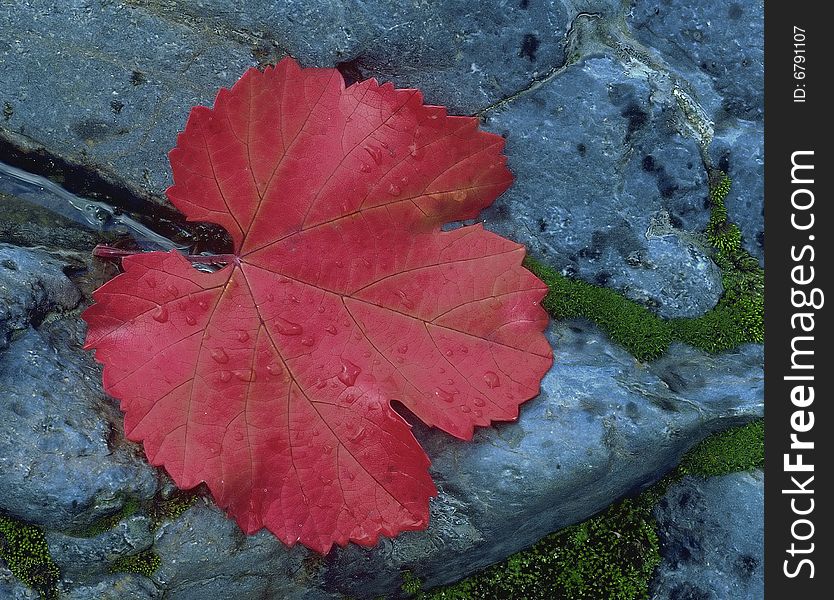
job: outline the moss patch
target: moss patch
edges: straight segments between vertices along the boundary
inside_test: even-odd
[[[673,338],[673,333],[669,324],[642,305],[628,299],[613,290],[563,276],[552,269],[527,256],[523,265],[547,284],[549,290],[541,305],[557,320],[572,318],[585,318],[595,323],[608,334],[611,339],[624,347],[639,360],[649,360],[660,356],[668,347]]]
[[[754,258],[741,247],[741,233],[737,226],[728,222],[725,201],[730,189],[730,179],[720,172],[713,175],[710,196],[712,212],[705,236],[714,250],[714,260],[721,270],[724,293],[715,307],[700,317],[667,320],[657,316],[642,305],[628,299],[613,290],[567,277],[529,257],[525,259],[524,265],[546,283],[549,290],[541,305],[556,319],[585,318],[597,324],[614,341],[623,346],[639,360],[649,360],[659,357],[675,339],[709,352],[729,350],[748,342],[764,342],[764,273]]]
[[[161,558],[151,550],[147,550],[137,554],[120,557],[114,560],[110,568],[110,573],[133,573],[142,575],[150,578],[156,570],[161,566]]]
[[[543,538],[532,547],[453,585],[423,592],[418,587],[410,593],[405,585],[415,577],[407,578],[402,590],[419,600],[479,600],[483,599],[568,600],[635,600],[648,598],[648,588],[654,569],[661,561],[653,511],[655,505],[665,493],[669,485],[685,475],[713,476],[759,467],[764,463],[764,432],[763,419],[710,436],[687,453],[676,469],[636,497],[623,499],[596,516]]]
[[[149,511],[152,521],[152,528],[156,529],[164,522],[174,520],[196,503],[201,494],[194,491],[188,491],[178,490],[169,497],[164,499],[156,498]]]
[[[418,594],[422,588],[422,583],[419,577],[415,576],[411,571],[407,570],[402,573],[403,582],[401,589],[406,595],[411,596]]]
[[[75,537],[88,538],[95,537],[114,528],[120,521],[133,515],[141,508],[141,503],[136,498],[129,498],[124,503],[122,507],[117,513],[101,518],[85,529],[73,532],[71,533]]]
[[[712,210],[706,236],[715,251],[713,258],[721,271],[724,294],[714,308],[701,317],[692,319],[678,319],[671,321],[676,338],[699,348],[712,352],[731,349],[747,342],[764,343],[764,271],[759,266],[758,261],[742,248],[741,232],[736,225],[728,221],[725,201],[730,189],[730,180],[724,173],[718,172],[711,176],[713,183],[710,192]]]
[[[604,598],[614,600],[628,600],[648,597],[648,581],[660,560],[657,534],[651,519],[651,511],[654,503],[647,494],[636,498],[622,500],[598,515],[580,524],[566,528],[543,539],[529,549],[515,554],[503,563],[496,565],[454,585],[418,595],[421,600],[508,599],[523,598],[527,600],[548,599],[597,600]]]
[[[707,477],[764,467],[764,420],[760,419],[744,426],[732,429],[709,436],[687,454],[681,462],[677,470],[679,475],[694,475]]]
[[[15,577],[23,583],[38,592],[43,599],[57,598],[57,583],[60,575],[58,567],[53,562],[42,530],[37,527],[23,523],[14,519],[0,515],[0,557]]]

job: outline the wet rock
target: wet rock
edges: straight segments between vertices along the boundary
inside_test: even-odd
[[[43,246],[75,250],[90,250],[103,237],[83,228],[66,218],[33,205],[28,198],[4,193],[0,184],[0,243],[6,243],[18,246]]]
[[[312,553],[300,547],[288,549],[272,535],[264,531],[252,536],[247,536],[215,506],[199,502],[180,516],[175,522],[164,525],[161,529],[154,549],[162,559],[162,565],[153,576],[154,581],[165,591],[165,597],[174,600],[197,600],[216,597],[255,598],[298,598],[302,600],[314,600],[333,597],[318,588],[319,578],[317,571],[322,560]]]
[[[689,476],[672,486],[656,508],[660,536],[662,560],[652,584],[653,598],[696,598],[705,600],[731,598],[741,600],[757,600],[764,597],[764,571],[763,472],[758,470],[705,479]]]
[[[162,593],[146,578],[140,575],[128,574],[113,574],[101,578],[94,582],[70,587],[62,586],[60,598],[68,600],[121,600],[125,599],[136,600],[154,600],[162,598]]]
[[[0,243],[0,352],[8,345],[12,332],[24,329],[31,322],[39,323],[51,311],[57,309],[72,309],[79,301],[81,296],[78,290],[63,273],[63,265],[45,252],[34,250],[25,250]]]
[[[74,336],[74,346],[52,345],[43,332],[29,329],[7,347],[0,358],[0,387],[4,392],[0,407],[0,510],[24,521],[59,531],[86,527],[98,519],[117,512],[128,497],[151,498],[156,487],[156,474],[136,453],[134,448],[117,445],[120,425],[113,406],[100,389],[100,371],[81,349],[81,335]]]
[[[117,411],[101,390],[100,371],[89,354],[81,350],[84,329],[77,317],[57,318],[56,309],[73,307],[79,300],[79,292],[63,274],[59,263],[42,252],[0,246],[0,266],[0,289],[8,300],[4,306],[7,344],[0,351],[0,457],[0,511],[23,521],[58,531],[88,526],[97,519],[118,511],[127,497],[150,498],[156,489],[156,474],[136,453],[133,446],[120,443],[121,433]]]
[[[525,244],[533,255],[568,273],[615,289],[657,310],[663,317],[696,316],[713,307],[723,292],[719,272],[691,232],[701,231],[710,217],[704,203],[708,188],[697,143],[671,130],[666,109],[655,104],[648,81],[628,75],[620,64],[609,58],[592,58],[571,67],[535,91],[489,117],[486,127],[507,137],[508,164],[517,178],[512,188],[483,213],[487,228]],[[654,225],[660,212],[668,225],[660,233]]]
[[[114,527],[94,537],[83,538],[56,532],[47,532],[46,539],[53,560],[60,570],[64,579],[77,577],[87,579],[92,575],[99,573],[106,574],[113,560],[121,556],[133,555],[150,548],[154,541],[150,519],[142,515],[134,515],[123,520]]]
[[[37,600],[41,597],[38,593],[28,588],[18,581],[4,565],[0,562],[0,597],[4,600]]]
[[[183,24],[166,20],[142,8],[93,0],[81,2],[44,4],[25,2],[4,5],[0,10],[0,60],[4,64],[3,85],[0,101],[11,107],[11,115],[0,123],[0,134],[25,150],[46,152],[74,164],[85,166],[105,179],[143,196],[160,195],[171,181],[166,153],[174,146],[176,133],[183,128],[191,106],[211,103],[219,87],[232,84],[248,66],[255,64],[252,36],[229,37],[197,23]]]
[[[698,98],[714,124],[714,142],[710,152],[714,165],[728,173],[734,181],[734,187],[726,201],[729,217],[742,228],[745,249],[763,261],[763,120],[764,69],[763,62],[763,0],[739,0],[727,3],[706,3],[687,0],[636,2],[629,14],[629,22],[637,39],[660,53],[671,69],[697,89]]]
[[[221,0],[211,0],[182,7],[153,7],[170,20],[193,22],[209,22],[220,28],[229,27],[250,32],[263,40],[262,45],[274,43],[307,66],[332,66],[340,64],[344,73],[353,79],[373,76],[394,82],[401,87],[420,87],[430,103],[444,103],[455,113],[470,114],[526,86],[536,76],[563,62],[563,37],[571,18],[562,3],[552,0],[540,2],[473,3],[460,0],[430,3],[405,3],[394,0],[380,0],[372,3],[284,0],[265,2],[249,0],[238,3],[233,11]]]

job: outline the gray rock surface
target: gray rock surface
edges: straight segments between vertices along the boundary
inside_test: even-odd
[[[154,550],[162,557],[162,565],[153,578],[156,584],[165,591],[165,597],[174,600],[200,600],[204,598],[297,598],[304,600],[335,597],[320,588],[319,566],[324,560],[302,547],[288,549],[272,535],[264,531],[252,536],[247,536],[215,506],[200,502],[190,509],[174,522],[165,525],[160,529]]]
[[[121,556],[133,555],[152,547],[154,540],[150,519],[143,515],[136,514],[121,521],[114,527],[94,537],[77,537],[53,531],[47,532],[46,539],[52,557],[65,579],[76,577],[87,579],[94,574],[104,574],[108,572],[113,560]]]
[[[764,484],[762,471],[756,470],[706,479],[687,477],[672,486],[656,508],[663,560],[652,583],[652,597],[661,599],[746,600],[759,600],[764,597],[763,553],[764,549]]]
[[[62,264],[44,252],[34,251],[24,251],[12,246],[0,244],[0,352],[7,346],[13,332],[25,329],[31,321],[39,322],[51,311],[57,309],[72,309],[79,301],[81,296],[78,290],[63,273]]]
[[[359,78],[374,76],[402,87],[419,87],[429,103],[444,103],[455,113],[471,114],[525,87],[531,79],[561,64],[564,60],[563,37],[572,18],[561,1],[470,2],[465,0],[451,0],[443,2],[402,2],[395,0],[379,0],[371,3],[354,0],[335,2],[324,0],[247,0],[230,5],[220,0],[178,5],[150,0],[143,0],[138,4],[173,21],[190,24],[210,24],[215,28],[245,31],[295,57],[305,66],[331,67],[346,62],[345,71]]]
[[[39,600],[39,594],[28,588],[18,581],[14,576],[4,565],[0,564],[0,599],[5,600]]]
[[[146,498],[153,496],[157,485],[155,472],[135,452],[135,448],[119,446],[120,427],[115,407],[101,392],[100,372],[89,354],[81,350],[83,329],[77,317],[43,319],[57,308],[69,308],[79,301],[79,292],[61,272],[59,263],[42,252],[0,247],[4,261],[15,264],[16,268],[0,265],[0,289],[9,294],[9,305],[16,317],[6,321],[16,329],[5,348],[0,349],[0,448],[0,512],[50,529],[63,530],[88,526],[97,519],[118,511],[127,497]]]
[[[696,142],[669,130],[666,113],[652,102],[652,89],[647,81],[629,76],[620,64],[611,58],[591,58],[567,68],[562,74],[489,117],[486,127],[507,137],[508,164],[516,176],[516,183],[483,215],[488,228],[525,244],[532,254],[568,274],[613,287],[630,297],[655,307],[662,316],[697,316],[714,306],[723,291],[718,270],[702,249],[673,227],[701,230],[710,216],[703,205],[708,189]],[[671,224],[661,235],[648,233],[658,213],[664,213]]]
[[[0,74],[0,101],[6,110],[0,133],[17,145],[32,151],[45,147],[50,154],[83,166],[139,195],[161,194],[170,182],[166,152],[174,146],[176,133],[183,128],[191,106],[212,103],[218,87],[231,85],[247,67],[254,64],[252,36],[228,37],[208,27],[190,27],[160,18],[151,12],[127,5],[95,0],[61,3],[34,1],[5,2],[0,8],[0,61],[5,66]]]
[[[69,586],[65,584],[60,590],[60,599],[65,600],[155,600],[163,597],[162,592],[147,579],[140,575],[124,574],[115,574],[102,577],[93,582],[87,582],[74,586],[69,581]]]
[[[628,17],[635,37],[648,47],[654,48],[677,73],[697,87],[699,98],[714,124],[714,142],[711,153],[714,164],[729,174],[736,184],[727,200],[728,214],[742,229],[745,248],[763,261],[763,107],[764,79],[763,0],[737,0],[729,3],[693,2],[685,0],[635,2]]]

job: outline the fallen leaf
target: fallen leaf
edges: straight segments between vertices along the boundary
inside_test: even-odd
[[[341,75],[334,69],[303,69],[289,58],[262,72],[252,68],[230,89],[221,89],[212,108],[194,107],[170,157],[175,181],[167,196],[190,220],[214,222],[229,230],[235,255],[216,273],[200,272],[178,252],[137,254],[123,259],[124,272],[93,293],[96,303],[82,315],[89,325],[86,344],[104,366],[104,390],[121,401],[127,438],[142,442],[150,463],[164,467],[181,489],[205,482],[217,503],[249,534],[265,527],[290,546],[297,541],[322,553],[351,541],[370,547],[380,536],[427,527],[429,497],[437,493],[428,472],[429,461],[406,422],[389,404],[397,399],[420,420],[467,441],[475,426],[516,419],[519,404],[538,394],[540,379],[551,364],[551,350],[542,333],[548,318],[539,305],[547,287],[521,266],[525,248],[474,225],[441,232],[441,224],[475,217],[511,184],[501,137],[478,130],[477,118],[447,116],[444,108],[423,105],[421,93],[369,80],[345,88]]]

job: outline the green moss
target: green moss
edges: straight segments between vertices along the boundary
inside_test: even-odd
[[[57,598],[57,584],[60,574],[58,568],[52,560],[43,532],[37,527],[20,522],[11,518],[0,515],[0,557],[14,576],[26,585],[35,590],[45,599]]]
[[[613,290],[563,276],[552,269],[527,256],[524,265],[548,285],[549,291],[541,304],[555,319],[584,318],[591,320],[607,333],[611,339],[620,344],[640,360],[649,360],[660,356],[667,348],[672,339],[672,330],[668,323],[655,315],[645,307],[624,297]]]
[[[651,519],[652,503],[647,495],[636,498],[622,500],[602,513],[580,524],[566,528],[545,538],[529,549],[515,554],[505,561],[457,584],[419,595],[421,600],[543,599],[597,600],[603,598],[614,600],[628,600],[648,597],[648,581],[660,560],[657,535]]]
[[[406,595],[411,596],[419,593],[422,588],[422,581],[410,571],[406,569],[402,574],[403,583],[401,589]]]
[[[151,577],[156,570],[161,566],[161,558],[151,550],[147,550],[137,554],[120,557],[113,561],[110,568],[110,572],[115,573],[133,573]]]
[[[685,475],[714,476],[762,466],[764,458],[764,434],[763,419],[710,436],[686,454],[677,468],[635,498],[626,498],[586,521],[547,536],[531,547],[513,555],[505,561],[475,574],[453,585],[417,593],[417,600],[460,600],[499,599],[634,600],[647,598],[649,583],[660,558],[653,508],[665,493],[669,485]]]
[[[764,272],[753,257],[742,248],[740,229],[728,221],[725,200],[730,189],[730,179],[717,171],[712,177],[711,192],[711,217],[705,235],[714,251],[714,259],[721,271],[724,293],[715,307],[700,317],[664,320],[643,306],[609,289],[566,277],[529,257],[525,259],[525,266],[548,285],[549,291],[541,304],[555,319],[586,318],[598,325],[612,340],[623,346],[639,360],[649,360],[659,357],[675,339],[709,352],[716,352],[733,349],[744,343],[764,341]]]
[[[163,499],[160,498],[156,499],[150,510],[150,514],[153,528],[159,527],[163,522],[174,520],[196,503],[200,495],[194,491],[190,491],[177,490],[169,498]]]
[[[712,210],[711,218],[705,234],[715,251],[714,260],[721,270],[724,293],[714,309],[699,318],[673,320],[671,324],[677,339],[711,352],[728,350],[747,342],[764,343],[764,271],[758,266],[758,261],[741,247],[741,233],[736,225],[728,222],[725,201],[730,189],[730,179],[723,173],[717,172],[712,176],[713,182],[710,195]]]
[[[136,513],[141,507],[140,501],[134,498],[129,498],[124,503],[121,508],[117,513],[101,518],[88,527],[82,530],[72,532],[72,536],[86,538],[95,537],[115,527],[122,520]]]
[[[764,421],[760,419],[741,427],[735,428],[709,436],[686,455],[678,467],[678,473],[708,477],[726,474],[764,466]]]

